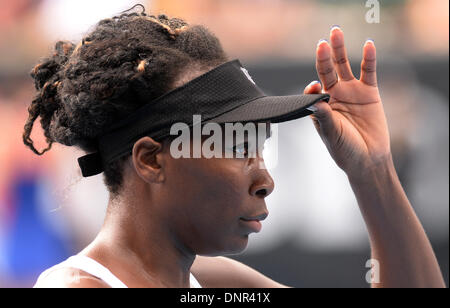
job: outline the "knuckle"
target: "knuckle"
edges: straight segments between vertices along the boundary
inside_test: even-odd
[[[345,64],[349,61],[348,60],[347,57],[343,56],[336,58],[334,60],[335,63],[340,65]]]
[[[372,73],[376,72],[376,71],[375,67],[370,66],[368,65],[364,65],[366,66],[362,66],[362,71],[364,71],[366,73]]]
[[[330,57],[328,57],[324,59],[317,59],[317,63],[322,64],[322,63],[326,63],[330,61]]]
[[[319,74],[323,75],[327,75],[333,72],[334,69],[331,67],[323,67],[319,69],[318,72]]]

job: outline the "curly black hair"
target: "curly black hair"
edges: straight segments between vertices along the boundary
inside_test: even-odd
[[[34,81],[37,93],[28,109],[29,116],[24,127],[23,141],[34,153],[41,155],[50,149],[54,141],[67,146],[75,146],[88,153],[97,151],[97,138],[113,123],[125,117],[143,105],[173,89],[178,79],[193,67],[207,70],[228,61],[227,57],[218,39],[206,27],[199,25],[188,25],[184,20],[177,18],[168,18],[164,13],[156,16],[146,14],[144,9],[141,13],[123,13],[114,17],[102,20],[76,45],[68,41],[57,41],[53,55],[45,59],[35,66],[30,73]],[[123,166],[130,154],[105,166],[104,182],[110,193],[116,196],[119,192],[123,181]],[[40,151],[36,150],[30,137],[34,121],[40,116],[48,147]]]

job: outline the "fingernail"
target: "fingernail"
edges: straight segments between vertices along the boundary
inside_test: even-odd
[[[306,108],[306,109],[311,111],[314,112],[315,112],[319,109],[315,106],[313,105]]]
[[[317,44],[317,46],[321,45],[322,43],[327,42],[327,43],[329,42],[325,39],[320,39]]]
[[[311,82],[307,87],[313,86],[314,85],[320,83],[319,81],[315,80]]]
[[[342,28],[338,25],[333,25],[330,27],[330,31],[333,31],[335,29],[340,29]]]
[[[366,43],[370,43],[374,44],[374,40],[370,38],[368,38],[367,40],[366,38]]]

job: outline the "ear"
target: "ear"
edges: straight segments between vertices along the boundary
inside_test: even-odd
[[[162,149],[163,147],[161,143],[157,142],[150,137],[145,136],[136,141],[132,150],[132,162],[135,170],[141,179],[148,183],[158,183],[164,181],[163,165],[163,156]]]

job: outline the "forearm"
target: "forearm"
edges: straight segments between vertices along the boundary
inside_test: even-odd
[[[358,174],[348,176],[352,188],[354,192],[367,227],[371,244],[372,258],[378,260],[380,267],[380,283],[371,285],[375,287],[445,287],[440,269],[430,243],[400,183],[391,157],[383,163],[371,168],[365,168]]]

